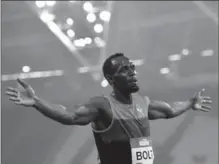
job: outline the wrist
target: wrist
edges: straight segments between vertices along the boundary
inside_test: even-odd
[[[193,109],[194,111],[194,106],[196,101],[195,98],[191,98],[189,101],[190,105],[190,109]]]
[[[32,106],[36,108],[37,106],[37,101],[39,101],[39,98],[36,96],[34,96],[33,99],[33,105]]]

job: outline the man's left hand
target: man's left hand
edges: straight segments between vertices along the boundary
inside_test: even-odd
[[[204,96],[202,95],[205,90],[206,89],[202,89],[201,91],[196,94],[195,95],[191,100],[193,105],[192,104],[192,109],[194,110],[198,110],[206,112],[209,112],[211,109],[211,105],[212,101],[210,97]]]

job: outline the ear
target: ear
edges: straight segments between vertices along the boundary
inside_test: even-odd
[[[106,79],[109,83],[111,86],[113,84],[113,80],[111,76],[107,75],[106,75],[105,79],[106,77]]]

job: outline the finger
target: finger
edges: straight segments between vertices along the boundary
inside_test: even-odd
[[[7,91],[16,92],[17,94],[18,90],[18,89],[10,87],[9,88],[8,86]]]
[[[201,111],[208,112],[212,109],[211,108],[210,106],[206,106],[202,105],[200,109]]]
[[[203,96],[202,99],[207,100],[211,100],[211,97]]]
[[[28,88],[29,85],[23,80],[22,81],[19,77],[17,80],[17,81],[22,87],[27,88]]]
[[[10,97],[9,100],[14,101],[19,101],[21,100],[15,97]]]
[[[198,93],[199,98],[203,93],[205,90],[205,88],[204,88],[199,92]]]
[[[201,105],[201,108],[209,110],[211,110],[211,106],[203,105]]]
[[[18,95],[18,94],[14,92],[10,92],[8,91],[4,93],[7,94],[7,95],[17,97]]]
[[[15,101],[14,103],[18,105],[21,105],[23,103],[19,101]]]
[[[205,112],[209,112],[209,110],[204,108],[200,108],[201,111]]]
[[[210,100],[202,100],[202,103],[205,104],[211,104],[213,102]]]

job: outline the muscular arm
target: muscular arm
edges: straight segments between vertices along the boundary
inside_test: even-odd
[[[192,108],[192,104],[193,106],[192,101],[188,100],[189,101],[179,102],[175,102],[171,104],[169,104],[163,101],[151,101],[149,105],[148,116],[150,120],[159,119],[164,118],[162,119],[166,119],[173,118],[182,114],[186,111]]]
[[[75,109],[75,112],[71,112],[67,111],[65,107],[61,105],[52,105],[45,101],[35,97],[35,102],[34,107],[40,112],[47,117],[56,121],[62,124],[67,125],[86,125],[90,123],[91,122],[96,120],[99,114],[98,107],[98,99],[96,98],[91,99],[87,104],[83,105],[80,106]]]

